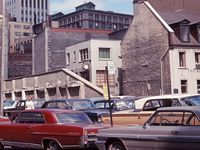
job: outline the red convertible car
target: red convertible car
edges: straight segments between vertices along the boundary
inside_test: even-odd
[[[37,109],[33,110],[28,110],[24,111],[18,116],[14,122],[5,122],[4,124],[0,123],[0,148],[1,150],[6,146],[10,146],[14,148],[29,148],[49,150],[55,150],[85,148],[89,148],[95,146],[96,137],[99,128],[103,128],[105,126],[98,124],[94,125],[87,115],[83,112],[76,111],[72,110],[44,109]]]

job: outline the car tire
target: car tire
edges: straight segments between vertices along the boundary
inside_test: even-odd
[[[111,143],[108,145],[108,149],[106,150],[126,150],[126,149],[123,144],[122,142],[118,141],[116,142]]]
[[[58,143],[57,142],[52,140],[53,141],[50,141],[48,142],[46,147],[45,150],[62,150]]]
[[[0,150],[3,150],[4,149],[4,145],[0,142]]]

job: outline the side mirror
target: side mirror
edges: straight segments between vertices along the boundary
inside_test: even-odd
[[[149,127],[149,123],[145,122],[147,123],[144,123],[143,128],[144,129],[148,128]]]

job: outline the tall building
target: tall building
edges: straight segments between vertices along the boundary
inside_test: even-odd
[[[49,0],[6,0],[5,4],[6,6],[6,8],[10,16],[10,19],[14,20],[12,21],[23,22],[30,22],[34,24],[35,23],[37,24],[42,22],[46,20],[47,16],[49,13]]]
[[[60,13],[53,15],[52,16],[52,20],[58,21],[60,27],[71,28],[78,28],[101,29],[106,30],[104,29],[113,30],[119,30],[124,28],[128,28],[128,27],[132,20],[133,16],[128,14],[114,13],[116,12],[108,11],[96,10],[95,8],[95,4],[91,3],[93,2],[88,2],[76,7],[76,11],[65,15],[63,15]]]
[[[22,22],[18,22],[10,21],[9,24],[9,52],[11,53],[15,52],[20,53],[27,53],[24,50],[24,45],[28,43],[31,43],[32,39],[32,25],[30,23]]]

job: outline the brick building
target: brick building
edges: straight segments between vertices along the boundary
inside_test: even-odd
[[[35,37],[33,43],[34,43],[33,58],[33,74],[35,74],[42,73],[59,69],[64,68],[66,68],[66,60],[65,47],[66,47],[73,44],[88,40],[92,38],[99,39],[108,39],[108,35],[111,31],[112,30],[107,30],[77,29],[73,29],[53,28],[45,28],[42,32]]]
[[[124,28],[127,28],[131,22],[133,17],[133,15],[118,13],[110,11],[96,10],[95,8],[95,4],[91,3],[93,2],[88,2],[76,7],[76,11],[73,12],[65,15],[61,14],[63,13],[58,13],[54,15],[52,15],[52,19],[59,22],[59,26],[61,27],[70,28],[78,28],[97,29],[101,29],[106,30],[104,29],[111,30],[120,30]]]
[[[175,1],[171,0],[162,1],[150,0],[148,1],[134,1],[134,18],[121,44],[123,65],[122,66],[124,71],[123,86],[124,94],[131,95],[155,95],[173,93],[199,93],[200,87],[200,73],[199,69],[200,55],[200,43],[199,39],[200,33],[200,29],[199,25],[200,19],[200,8],[199,10],[200,1],[194,0],[179,0]]]

